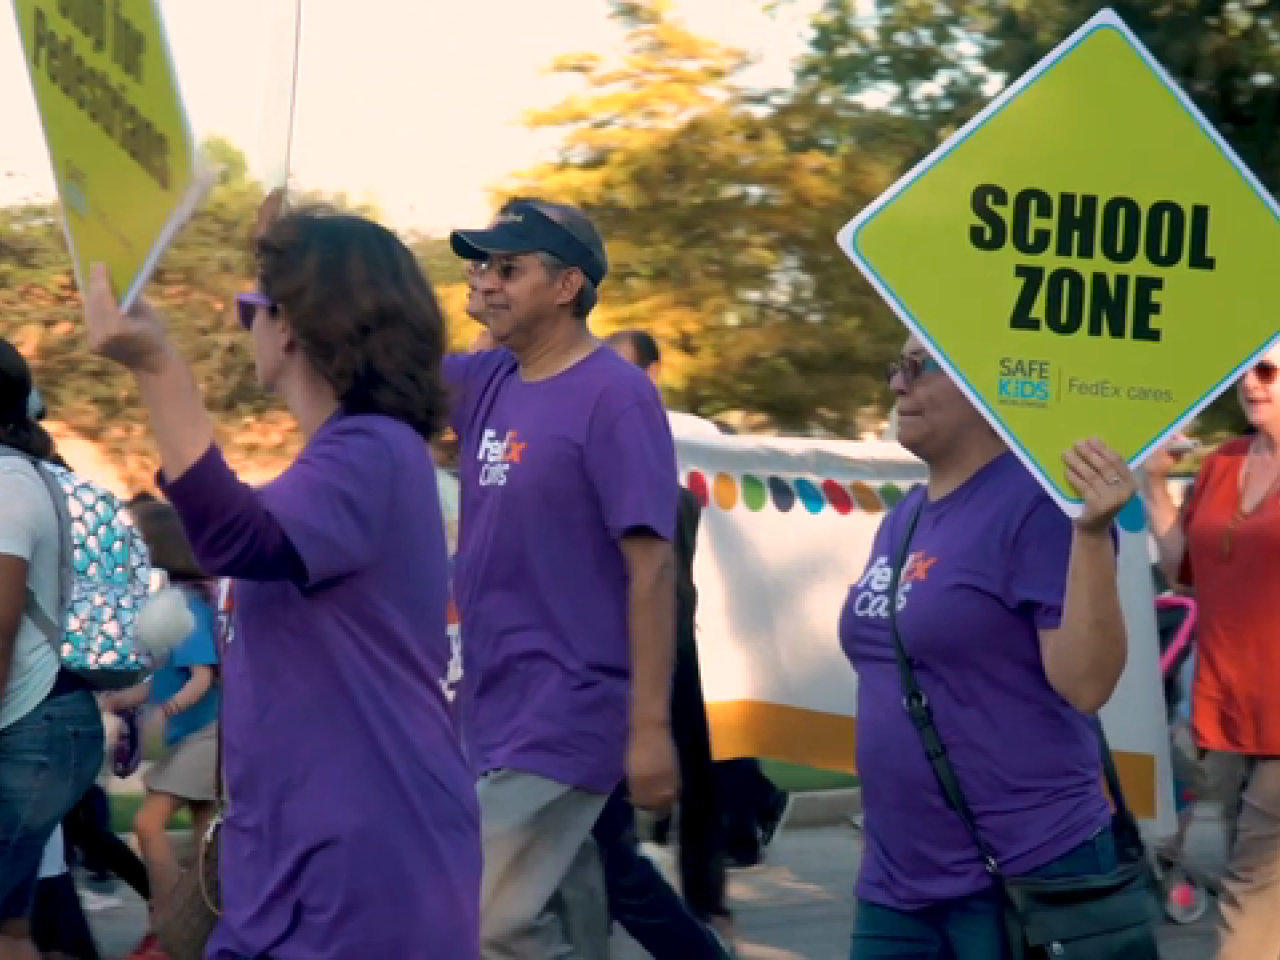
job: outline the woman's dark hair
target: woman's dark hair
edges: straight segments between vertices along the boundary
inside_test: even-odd
[[[7,340],[0,338],[0,445],[8,446],[40,460],[48,460],[53,456],[54,445],[50,436],[32,416],[29,407],[34,385],[30,368],[20,352]]]
[[[195,556],[176,509],[166,502],[153,499],[144,501],[135,498],[127,507],[147,547],[152,566],[167,572],[173,581],[199,581],[207,578]]]
[[[283,309],[287,322],[309,362],[332,387],[344,409],[351,414],[380,414],[402,421],[430,441],[443,421],[448,402],[442,372],[446,327],[433,289],[410,250],[390,231],[369,220],[318,206],[294,211],[275,223],[256,244],[261,291]]]

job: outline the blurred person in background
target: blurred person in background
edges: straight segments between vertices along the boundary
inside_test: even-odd
[[[118,309],[105,267],[93,267],[86,308],[90,348],[129,369],[137,383],[160,454],[164,492],[178,512],[200,567],[213,576],[234,578],[234,625],[221,662],[224,773],[228,803],[220,834],[221,916],[204,955],[211,960],[251,960],[269,955],[325,960],[434,956],[473,960],[478,956],[481,845],[474,782],[458,742],[444,687],[450,653],[446,621],[449,559],[429,444],[445,415],[446,399],[441,373],[445,329],[435,295],[409,250],[390,230],[363,218],[315,208],[280,214],[282,195],[276,192],[262,205],[256,234],[257,288],[236,297],[240,321],[251,340],[258,381],[287,405],[306,441],[302,453],[275,481],[255,490],[236,478],[214,440],[213,425],[190,370],[167,337],[161,317],[142,300],[125,314]]]
[[[755,758],[736,758],[711,764],[709,738],[694,635],[678,635],[675,677],[677,748],[682,747],[682,824],[688,816],[690,828],[681,830],[681,859],[689,857],[687,868],[681,866],[685,896],[700,914],[710,917],[728,915],[724,902],[723,866],[748,867],[756,865],[784,827],[791,809],[791,796],[774,785]],[[621,330],[611,335],[608,342],[626,358],[646,372],[657,385],[661,382],[662,362],[660,347],[652,335],[642,330]],[[674,435],[720,435],[726,431],[714,422],[688,413],[667,409]],[[691,493],[681,490],[681,537],[695,539],[700,506]],[[659,841],[665,844],[670,821],[660,821],[655,832]],[[700,741],[706,741],[706,766],[702,763]],[[689,578],[692,587],[692,548],[689,549]]]
[[[497,345],[489,329],[485,309],[484,295],[479,285],[478,280],[482,271],[482,266],[479,262],[470,261],[466,262],[466,273],[468,285],[468,297],[465,309],[467,314],[479,327],[468,348],[468,352],[472,353],[496,349]]]
[[[215,636],[216,586],[199,567],[175,510],[167,503],[155,502],[132,505],[131,512],[148,549],[153,569],[163,572],[169,586],[178,589],[195,626],[187,637],[165,653],[155,672],[142,684],[101,697],[101,704],[109,713],[136,709],[144,704],[163,715],[165,756],[147,771],[144,780],[146,795],[134,819],[135,834],[145,862],[151,893],[149,905],[152,917],[168,915],[171,895],[182,873],[167,829],[174,816],[184,808],[190,811],[193,837],[204,837],[217,806],[217,722],[220,694],[215,680],[218,658]],[[130,960],[164,960],[153,936],[149,935],[135,948]]]
[[[1196,665],[1192,687],[1192,731],[1195,744],[1204,755],[1203,801],[1221,803],[1231,850],[1221,889],[1217,960],[1253,960],[1280,955],[1280,735],[1280,704],[1275,696],[1274,679],[1280,675],[1280,645],[1277,641],[1275,599],[1280,587],[1280,346],[1272,347],[1237,383],[1237,396],[1250,426],[1249,434],[1226,442],[1204,460],[1180,509],[1177,505],[1168,479],[1180,456],[1170,449],[1156,453],[1144,466],[1145,501],[1158,548],[1161,568],[1169,581],[1193,590],[1198,609]]]
[[[43,479],[28,458],[45,462],[53,456],[53,442],[37,421],[42,411],[27,362],[10,342],[0,339],[0,444],[21,455],[0,456],[0,691],[0,883],[0,960],[30,960],[38,956],[30,938],[30,919],[41,860],[56,827],[96,779],[103,762],[104,734],[97,703],[86,683],[61,668],[59,655],[25,611],[32,601],[56,623],[60,618],[62,536],[55,506]]]
[[[675,546],[677,577],[677,629],[672,701],[672,724],[680,765],[679,866],[683,896],[700,919],[728,932],[731,912],[727,906],[723,818],[724,799],[718,795],[698,657],[696,626],[697,591],[694,581],[693,568],[701,510],[698,499],[684,486],[680,487]],[[656,340],[644,330],[625,330],[610,335],[608,344],[660,385],[661,353]],[[674,429],[681,414],[668,410]]]
[[[66,861],[63,829],[58,827],[46,847],[40,866],[31,922],[33,944],[48,960],[64,958],[71,960],[101,960],[81,903],[75,881]]]

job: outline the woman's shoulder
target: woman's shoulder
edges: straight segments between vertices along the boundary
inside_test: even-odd
[[[0,502],[11,516],[16,511],[30,511],[30,515],[43,516],[46,510],[49,516],[56,517],[48,486],[37,472],[37,467],[23,457],[0,455]]]
[[[37,467],[24,456],[6,453],[0,449],[0,482],[8,488],[18,488],[24,486],[44,488],[43,482],[37,473]]]
[[[1219,445],[1206,456],[1197,472],[1197,476],[1206,476],[1224,469],[1233,468],[1248,455],[1254,439],[1250,434],[1232,438]]]
[[[364,461],[371,457],[384,456],[398,463],[407,459],[420,468],[434,471],[427,443],[413,427],[403,421],[381,414],[355,414],[341,416],[335,420],[313,440],[312,449],[327,449],[327,456]]]

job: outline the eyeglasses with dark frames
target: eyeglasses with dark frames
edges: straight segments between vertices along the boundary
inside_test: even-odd
[[[933,358],[923,353],[908,353],[889,363],[886,370],[886,382],[892,387],[894,379],[900,376],[904,387],[909,388],[926,373],[941,372],[942,368]]]

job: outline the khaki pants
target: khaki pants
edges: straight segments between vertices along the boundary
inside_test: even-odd
[[[1207,783],[1206,800],[1222,803],[1230,848],[1229,862],[1222,883],[1216,960],[1270,960],[1280,957],[1280,759],[1256,758],[1213,752],[1205,758]]]
[[[592,833],[607,797],[581,791],[531,774],[502,770],[484,776],[477,787],[482,819],[484,862],[481,910],[481,955],[484,960],[609,960],[610,919],[602,869]]]

